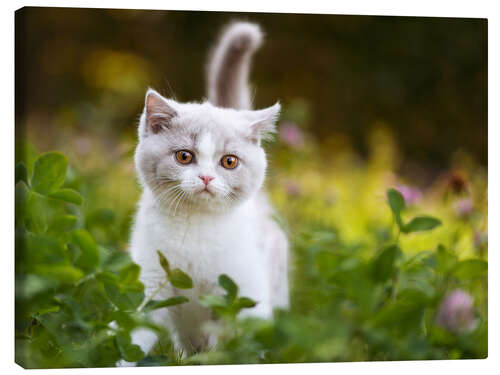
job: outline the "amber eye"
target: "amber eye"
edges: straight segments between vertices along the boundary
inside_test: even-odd
[[[177,151],[175,155],[178,162],[179,162],[182,164],[188,164],[192,162],[193,158],[193,154],[190,152],[186,150],[179,150],[181,151]]]
[[[238,159],[236,156],[232,155],[225,155],[221,160],[221,164],[224,168],[229,169],[234,169],[238,164]]]

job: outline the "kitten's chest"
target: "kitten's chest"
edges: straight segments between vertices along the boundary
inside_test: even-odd
[[[181,222],[165,220],[155,237],[162,239],[158,244],[158,249],[166,255],[172,265],[180,268],[189,274],[194,280],[216,280],[220,274],[225,273],[236,277],[253,265],[257,265],[259,258],[257,243],[256,239],[257,235],[248,221],[244,223],[237,216],[223,219],[212,218],[204,220],[196,220]]]

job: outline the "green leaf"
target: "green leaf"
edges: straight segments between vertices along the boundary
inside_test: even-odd
[[[129,335],[123,332],[120,332],[115,336],[116,344],[122,356],[126,361],[131,362],[136,362],[140,360],[144,357],[144,353],[138,345],[132,344],[131,340]]]
[[[251,308],[256,306],[258,304],[255,301],[247,297],[240,297],[236,299],[235,303],[234,303],[238,311],[244,308]]]
[[[434,269],[438,273],[446,275],[452,272],[455,268],[457,266],[458,260],[457,256],[446,250],[446,248],[441,244],[439,244],[435,253],[434,256],[429,257],[425,260],[425,264],[430,267]]]
[[[170,268],[169,263],[165,256],[158,250],[157,251],[160,260],[160,264],[161,266],[167,274],[170,272]]]
[[[28,176],[33,172],[33,168],[34,162],[37,157],[39,153],[35,146],[23,138],[16,137],[15,142],[15,163],[16,165],[22,162],[25,164],[28,171]]]
[[[67,284],[71,284],[81,279],[85,275],[80,269],[67,265],[40,264],[33,267],[33,272],[39,275]]]
[[[50,193],[49,197],[78,205],[81,205],[83,202],[83,198],[77,191],[70,189],[61,189],[51,194]]]
[[[134,263],[132,263],[126,267],[121,270],[120,271],[120,279],[125,283],[133,283],[137,281],[138,281],[140,273],[140,266]]]
[[[44,315],[50,313],[58,312],[60,310],[60,306],[56,304],[48,304],[38,309],[37,314],[40,315]]]
[[[143,292],[144,290],[144,284],[141,283],[143,282],[137,281],[136,282],[128,283],[121,284],[120,287],[121,291],[126,292]]]
[[[16,282],[16,299],[19,298],[29,299],[32,298],[38,294],[43,293],[53,288],[57,284],[52,280],[38,275],[32,274],[28,274],[21,280]]]
[[[74,229],[77,224],[78,220],[76,216],[70,215],[62,215],[53,219],[49,226],[49,230],[60,232],[66,232],[71,230]]]
[[[30,234],[27,235],[26,242],[25,254],[23,254],[25,262],[24,266],[29,270],[32,267],[43,265],[55,266],[56,265],[70,265],[67,252],[62,244],[51,237],[44,235]]]
[[[100,282],[118,287],[120,284],[120,279],[114,274],[110,272],[105,271],[97,274],[96,277]]]
[[[111,314],[115,311],[115,307],[108,298],[102,285],[97,279],[91,277],[87,277],[78,285],[77,290],[78,303],[83,313],[93,321],[92,324],[105,324],[111,320]],[[101,321],[101,323],[97,322]]]
[[[99,263],[99,251],[95,242],[91,235],[86,231],[82,229],[79,229],[72,232],[72,239],[75,244],[80,248],[80,253],[78,257],[75,262],[76,266],[86,271],[89,271],[95,268]]]
[[[144,299],[144,285],[139,281],[126,284],[117,276],[113,273],[106,271],[97,273],[96,277],[103,285],[108,298],[121,310],[129,311],[137,309]]]
[[[469,280],[478,278],[486,274],[488,267],[488,263],[482,260],[478,259],[468,259],[458,263],[456,267],[453,272],[455,276],[462,280]]]
[[[227,302],[226,301],[222,296],[208,295],[202,295],[204,296],[200,296],[199,300],[201,305],[207,307],[219,307],[226,306]]]
[[[25,206],[25,210],[24,214],[25,218],[26,226],[30,231],[41,234],[47,231],[49,223],[53,214],[53,210],[50,205],[49,199],[44,196],[33,191],[29,191],[26,201]]]
[[[387,191],[387,196],[389,205],[392,211],[397,224],[400,228],[404,226],[403,225],[401,218],[401,212],[405,207],[405,203],[404,198],[400,192],[392,188]]]
[[[121,311],[115,311],[112,313],[112,317],[120,327],[127,330],[131,330],[132,329],[137,325],[135,320],[134,319],[132,314]]]
[[[443,345],[448,346],[453,344],[455,340],[455,336],[450,332],[443,328],[437,325],[432,325],[430,328],[429,333],[429,337],[430,341],[438,345]]]
[[[193,283],[191,278],[179,268],[171,270],[169,263],[166,257],[158,250],[157,251],[160,260],[160,264],[166,273],[168,279],[173,286],[177,288],[184,289],[189,289],[193,287]]]
[[[26,166],[23,162],[19,162],[16,166],[15,171],[15,181],[16,185],[19,181],[24,181],[25,185],[29,185],[28,176],[28,172]]]
[[[120,272],[124,268],[128,267],[132,262],[130,256],[127,252],[115,251],[111,251],[101,246],[99,246],[100,255],[103,268],[108,271],[113,272]]]
[[[35,161],[33,175],[31,183],[32,188],[38,193],[46,195],[53,193],[59,189],[64,182],[66,172],[68,164],[68,160],[65,155],[59,152],[50,152],[43,154]]]
[[[111,301],[121,310],[126,311],[134,311],[137,309],[144,299],[144,292],[129,292],[125,293],[121,288],[111,283],[103,283],[106,294]],[[99,280],[102,281],[102,276]]]
[[[218,279],[218,283],[221,287],[225,289],[227,293],[227,297],[229,301],[233,301],[234,300],[236,296],[238,291],[238,287],[234,282],[228,275],[224,274],[221,274]]]
[[[400,213],[405,207],[405,203],[404,198],[400,192],[398,190],[391,188],[392,189],[388,189],[387,193],[388,201],[392,211],[395,213]]]
[[[177,268],[178,269],[171,270],[168,274],[168,278],[170,282],[174,287],[182,289],[189,289],[193,287],[193,283],[191,278],[185,273],[181,270]]]
[[[412,289],[407,289],[399,291],[397,300],[393,303],[388,304],[376,313],[372,319],[374,326],[386,329],[392,329],[399,334],[411,331],[411,330],[416,331],[420,328],[424,311],[429,301],[427,295],[421,291]]]
[[[382,249],[374,259],[372,263],[372,275],[374,279],[379,282],[382,282],[389,279],[394,275],[395,269],[395,260],[401,255],[401,251],[397,245],[392,245]]]
[[[120,289],[124,292],[142,292],[144,289],[144,285],[139,280],[140,268],[136,263],[132,263],[127,266],[121,269],[119,273],[120,275]]]
[[[315,261],[315,266],[323,277],[327,278],[334,274],[337,270],[338,264],[343,260],[331,251],[319,251],[316,256]]]
[[[27,199],[29,195],[29,189],[24,181],[18,181],[15,186],[15,211],[16,223],[24,220],[26,204]],[[17,228],[17,223],[16,226]]]
[[[441,220],[428,216],[420,216],[414,218],[408,223],[401,228],[404,233],[408,233],[420,231],[426,231],[431,230],[440,225],[441,225]]]
[[[177,305],[189,302],[188,298],[184,296],[175,296],[163,301],[155,300],[149,301],[144,307],[144,311],[147,311],[146,312],[158,309]]]

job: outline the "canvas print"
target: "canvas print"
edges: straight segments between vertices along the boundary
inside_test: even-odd
[[[58,368],[375,361],[486,358],[488,354],[487,19],[209,12],[193,11],[48,8],[27,7],[16,11],[15,174],[15,362],[25,368]]]

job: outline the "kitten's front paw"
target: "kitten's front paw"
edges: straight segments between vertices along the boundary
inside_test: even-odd
[[[123,360],[119,360],[121,361],[116,362],[116,367],[136,367],[137,363],[138,362],[129,362],[122,359]]]

